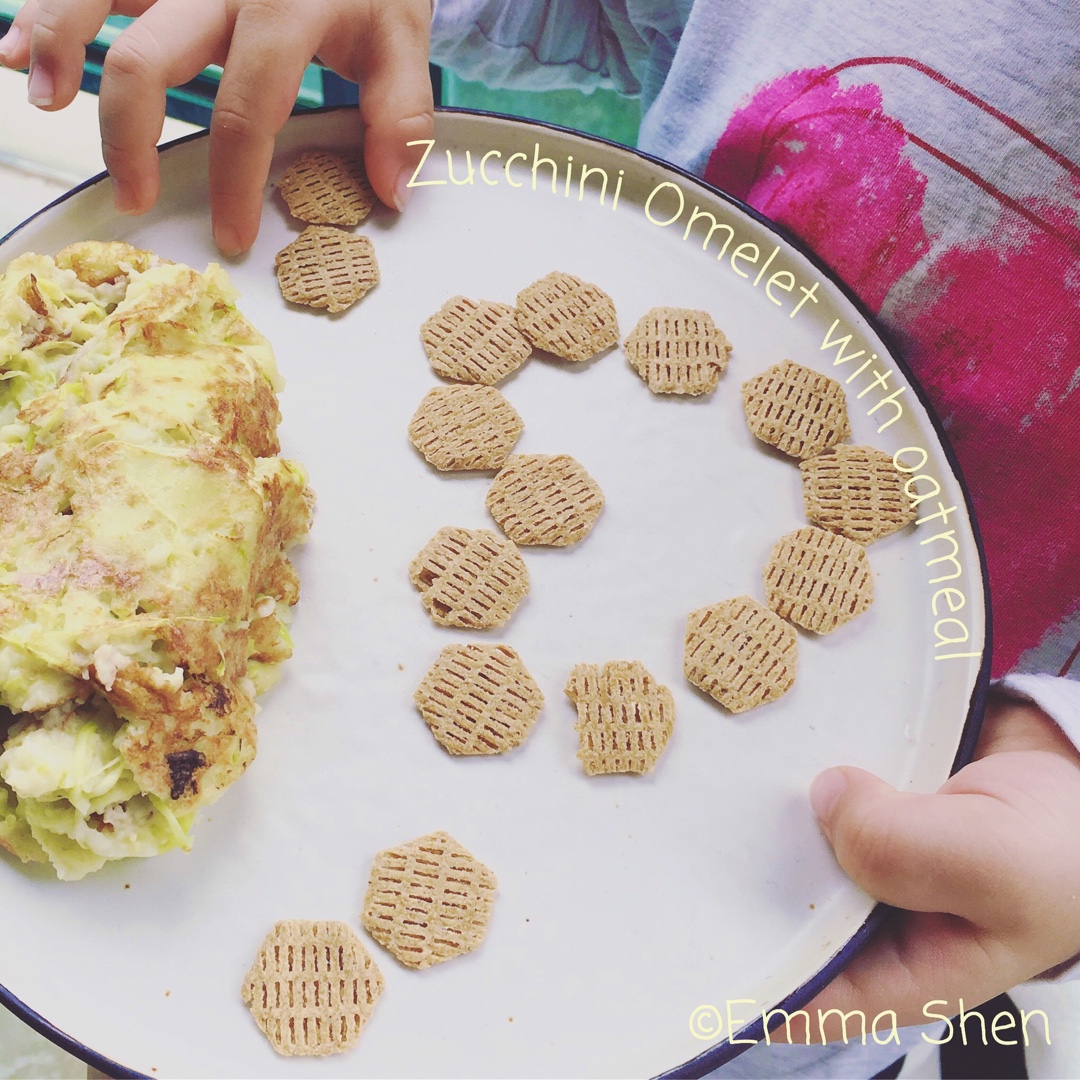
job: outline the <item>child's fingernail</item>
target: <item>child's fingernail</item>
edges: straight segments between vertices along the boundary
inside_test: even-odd
[[[51,106],[55,98],[55,85],[52,75],[46,67],[36,64],[31,67],[28,84],[28,100],[30,104],[39,107]]]
[[[0,59],[5,61],[11,58],[16,52],[22,36],[22,32],[17,26],[12,26],[4,37],[0,41]]]
[[[240,254],[243,249],[238,231],[232,225],[222,224],[214,227],[214,240],[223,255],[230,257]]]
[[[127,182],[115,178],[113,182],[114,198],[114,204],[117,211],[123,213],[131,213],[135,210],[136,202],[134,188]]]
[[[831,768],[818,775],[812,783],[809,794],[811,806],[819,820],[828,822],[837,802],[849,785],[847,774],[842,768]]]
[[[403,210],[408,202],[410,191],[409,182],[413,173],[412,169],[405,169],[400,172],[395,185],[394,194],[394,203],[396,208],[399,212]]]

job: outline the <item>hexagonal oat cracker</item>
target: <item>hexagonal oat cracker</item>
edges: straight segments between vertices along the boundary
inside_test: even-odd
[[[873,580],[865,548],[858,542],[814,526],[807,526],[784,536],[774,545],[764,572],[767,603],[774,612],[808,630],[822,634],[829,633],[868,609],[873,601]]]
[[[837,381],[812,369],[784,360],[744,383],[742,387],[742,399],[749,428],[756,437],[794,458],[806,459],[841,442],[851,434],[844,391]]]
[[[572,361],[584,361],[616,343],[619,334],[615,308],[611,297],[597,286],[562,272],[552,272],[522,290],[516,297],[517,324],[522,333],[535,345],[561,358]]]
[[[307,226],[299,236],[276,255],[275,267],[282,296],[289,302],[339,313],[350,307],[379,282],[379,272],[372,241],[364,235],[353,235],[333,226]]]
[[[528,737],[543,706],[543,695],[514,649],[506,645],[471,644],[446,646],[413,695],[416,705],[437,741],[452,755],[497,755],[518,746]]]
[[[812,523],[866,545],[898,530],[916,519],[916,511],[904,489],[904,478],[888,454],[869,446],[840,445],[800,463],[805,513]]]
[[[486,498],[486,507],[503,530],[517,544],[528,545],[569,546],[583,539],[591,530],[604,506],[603,492],[582,465],[569,455],[532,455],[511,455],[496,476]]]
[[[421,325],[421,338],[433,370],[441,377],[461,382],[493,385],[501,381],[523,364],[532,353],[532,346],[517,326],[514,307],[486,300],[477,301],[460,295],[451,298]]]
[[[422,602],[434,622],[439,625],[475,629],[484,629],[504,625],[529,590],[528,570],[515,544],[491,530],[444,527],[427,543],[410,564],[410,578],[422,595]]]
[[[695,611],[688,617],[685,642],[684,671],[687,679],[733,713],[739,713],[781,697],[794,685],[797,667],[797,635],[793,627],[756,600],[744,595]]]
[[[711,316],[703,310],[677,308],[655,307],[641,318],[623,346],[630,363],[654,393],[698,395],[712,393],[727,365],[731,346],[723,332],[716,328]]]
[[[323,149],[308,150],[289,166],[278,181],[278,188],[292,216],[309,224],[355,226],[370,214],[377,201],[367,177],[360,150],[344,153]]]
[[[278,922],[264,940],[241,988],[241,995],[261,1030],[278,1053],[287,1056],[320,1056],[344,1051],[355,1045],[384,988],[382,975],[358,935],[342,921],[289,920]]]
[[[575,727],[580,739],[579,757],[587,775],[650,772],[663,753],[673,730],[675,711],[673,698],[669,689],[656,681],[639,661],[615,661],[602,664],[578,664],[572,671],[564,691],[577,707],[578,719]]]
[[[441,471],[498,469],[505,461],[523,431],[522,417],[496,388],[479,385],[435,387],[425,396],[408,426],[410,440],[432,465]]]
[[[437,832],[376,854],[361,914],[362,924],[377,942],[408,967],[423,969],[471,951],[480,945],[487,931],[497,883],[494,873],[445,832]]]

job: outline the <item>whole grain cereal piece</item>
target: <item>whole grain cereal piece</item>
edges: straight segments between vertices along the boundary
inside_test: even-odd
[[[518,746],[527,738],[543,706],[543,695],[514,649],[506,645],[465,644],[446,646],[413,695],[414,701],[437,741],[452,755],[487,755],[498,754]]]
[[[377,942],[408,967],[422,969],[472,951],[481,944],[487,931],[497,882],[495,874],[445,832],[437,832],[376,854],[361,914],[362,924]]]
[[[566,360],[581,361],[589,359],[617,342],[619,333],[614,305],[610,297],[597,286],[562,272],[553,272],[519,292],[516,299],[518,327],[534,345]]]
[[[462,628],[481,629],[502,626],[508,620],[529,590],[528,570],[515,544],[490,530],[444,527],[437,532],[410,564],[410,578],[422,594],[422,602],[435,624]]]
[[[351,234],[330,226],[308,226],[298,237],[278,253],[275,264],[279,285],[283,296],[287,301],[337,313],[344,311],[363,296],[379,282],[379,271],[372,242],[365,236]]]
[[[809,458],[841,442],[851,434],[843,388],[837,381],[809,368],[785,360],[743,384],[742,395],[748,425],[755,436],[790,456],[801,459]]]
[[[711,393],[718,384],[720,376],[726,368],[731,346],[723,332],[716,328],[711,316],[703,310],[663,307],[654,307],[641,318],[623,346],[631,364],[654,393],[698,395]]]
[[[794,685],[797,665],[797,636],[793,627],[753,598],[744,595],[695,611],[688,617],[685,642],[684,671],[687,679],[733,713],[738,713],[779,698]]]
[[[306,151],[285,171],[278,182],[278,187],[292,216],[306,223],[355,226],[370,214],[377,200],[368,180],[359,151],[343,153],[322,149]]]
[[[577,707],[578,717],[575,728],[580,737],[579,757],[588,776],[609,773],[645,773],[653,768],[666,746],[673,729],[675,711],[672,695],[667,687],[657,683],[640,662],[612,661],[603,665],[579,664],[573,669],[564,691]]]
[[[286,920],[278,922],[264,940],[242,986],[240,995],[273,1048],[283,1056],[318,1056],[342,1052],[355,1045],[385,986],[382,975],[358,935],[343,921]]]
[[[578,542],[590,531],[604,506],[604,493],[580,463],[568,455],[533,455],[510,456],[495,478],[486,498],[486,506],[505,533],[518,545],[568,546]]]
[[[916,512],[904,490],[904,478],[889,455],[873,447],[840,445],[800,464],[803,486],[804,507],[809,520],[824,528],[867,545],[896,531],[915,520]]]
[[[497,389],[477,384],[433,388],[425,397],[413,417],[408,430],[411,441],[430,463],[441,471],[497,469],[503,464],[524,429],[521,417]]]
[[[868,609],[873,601],[873,580],[865,548],[859,542],[809,525],[786,535],[774,545],[764,572],[767,605],[779,615],[810,631],[822,634],[829,633]]]
[[[478,301],[462,296],[454,296],[421,325],[421,338],[433,370],[441,377],[460,382],[495,385],[521,366],[531,356],[532,346],[517,327],[514,309],[508,305],[484,300]]]

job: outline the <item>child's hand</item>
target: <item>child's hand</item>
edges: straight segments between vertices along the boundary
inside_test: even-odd
[[[274,140],[293,108],[305,67],[314,56],[347,79],[362,82],[361,109],[366,167],[375,192],[387,204],[400,210],[417,156],[404,144],[433,135],[433,102],[427,68],[432,0],[88,0],[27,0],[0,46],[0,62],[12,68],[29,67],[29,99],[40,108],[54,110],[69,105],[80,85],[85,45],[93,39],[109,14],[140,16],[109,48],[100,87],[101,134],[105,163],[113,178],[117,209],[135,214],[150,209],[160,192],[156,145],[165,116],[165,88],[192,80],[204,66],[215,63],[225,67],[210,129],[210,188],[215,241],[225,255],[247,250],[255,239]]]
[[[1080,753],[1036,706],[992,698],[974,760],[931,795],[900,793],[867,772],[849,766],[825,771],[813,784],[811,800],[844,870],[874,897],[900,908],[842,974],[808,1005],[812,1042],[820,1042],[818,1012],[862,1010],[869,1024],[883,1010],[894,1010],[900,1027],[931,1022],[923,1010],[929,1002],[947,1000],[930,1010],[939,1015],[956,1015],[961,997],[967,1010],[1080,954]],[[825,1026],[829,1040],[842,1037],[839,1017]],[[792,1022],[792,1042],[804,1042],[805,1028]]]

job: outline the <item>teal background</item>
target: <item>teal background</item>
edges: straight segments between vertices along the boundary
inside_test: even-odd
[[[604,89],[587,94],[573,90],[534,92],[490,88],[481,83],[466,81],[448,71],[433,70],[437,104],[484,111],[548,122],[599,136],[627,146],[635,146],[640,122],[639,102]],[[192,122],[206,124],[222,68],[211,65],[187,85],[168,90],[168,114]],[[305,73],[297,101],[297,109],[308,109],[351,100],[356,89],[312,63]],[[125,27],[133,21],[130,17],[111,16],[87,50],[82,89],[95,92],[99,84],[104,53]],[[6,27],[22,5],[22,0],[0,0],[0,31]]]

